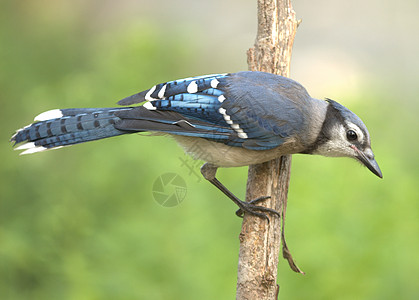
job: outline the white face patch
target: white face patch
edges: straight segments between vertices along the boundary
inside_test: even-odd
[[[60,109],[55,109],[47,111],[46,111],[38,115],[34,118],[34,121],[44,121],[59,118],[61,118],[63,115]]]
[[[364,134],[364,133],[359,126],[351,122],[345,122],[344,124],[339,123],[332,127],[329,133],[329,140],[318,147],[314,153],[319,154],[324,156],[339,157],[356,157],[357,146],[354,144],[365,144],[365,139],[368,139],[368,136]],[[357,140],[349,140],[347,136],[349,129],[355,132],[357,136]]]
[[[365,138],[365,137],[362,130],[356,125],[352,123],[347,123],[347,127],[349,130],[353,130],[357,135],[358,139],[357,140],[361,143],[363,143]],[[346,138],[346,130],[344,134],[345,136],[345,140]]]
[[[187,92],[191,94],[199,92],[198,91],[198,86],[196,82],[197,81],[193,81],[188,85],[187,90]]]

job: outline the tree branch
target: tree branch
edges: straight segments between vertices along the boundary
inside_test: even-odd
[[[245,214],[240,235],[240,247],[238,268],[237,299],[277,299],[279,287],[276,283],[278,270],[277,271],[278,257],[281,243],[283,239],[283,255],[289,262],[291,267],[294,271],[302,273],[294,263],[284,240],[283,228],[287,201],[287,196],[290,176],[291,156],[289,155],[261,164],[249,166],[246,196],[247,201],[268,195],[272,197],[265,201],[265,205],[276,210],[281,213],[281,219],[271,215],[269,224],[263,219]],[[268,72],[284,76],[289,76],[289,72],[292,47],[297,28],[298,22],[291,4],[291,0],[258,0],[258,30],[255,45],[248,52],[248,62],[250,70]]]

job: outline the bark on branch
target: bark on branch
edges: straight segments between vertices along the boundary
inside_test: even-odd
[[[261,218],[245,215],[240,236],[240,245],[236,299],[277,299],[279,287],[277,283],[277,270],[279,251],[283,239],[283,255],[289,262],[291,267],[294,271],[302,273],[294,263],[284,241],[283,228],[290,175],[291,156],[282,156],[282,157],[262,164],[249,166],[246,196],[247,201],[264,196],[272,196],[265,202],[265,206],[272,208],[281,213],[281,220],[271,215],[269,224]],[[249,69],[255,71],[263,71],[289,77],[289,72],[292,47],[297,28],[298,22],[291,4],[291,0],[258,0],[258,28],[256,40],[254,47],[248,50],[248,59]]]

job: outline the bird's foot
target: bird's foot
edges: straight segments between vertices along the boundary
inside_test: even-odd
[[[240,208],[236,211],[236,215],[240,217],[243,217],[244,213],[248,213],[259,217],[265,219],[269,222],[269,218],[268,217],[265,213],[271,213],[276,215],[280,218],[280,213],[273,209],[262,206],[256,205],[256,204],[272,197],[268,196],[264,196],[255,199],[249,202],[241,201],[237,203]]]

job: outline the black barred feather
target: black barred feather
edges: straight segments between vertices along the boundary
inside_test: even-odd
[[[62,117],[39,121],[17,131],[10,141],[17,143],[27,142],[15,149],[27,150],[23,154],[31,153],[53,148],[86,142],[123,134],[127,132],[116,129],[115,125],[120,119],[114,114],[118,111],[127,110],[127,108],[97,109],[88,108],[90,109],[65,109],[61,110]]]

